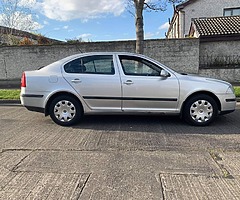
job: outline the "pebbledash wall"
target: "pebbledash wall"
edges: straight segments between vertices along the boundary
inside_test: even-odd
[[[230,82],[240,84],[240,37],[239,40],[234,41],[228,40],[230,41],[205,42],[201,42],[200,45],[199,53],[200,57],[199,62],[199,75],[200,75],[217,78],[224,80],[226,80]]]
[[[130,52],[135,52],[135,41],[115,41],[113,42],[92,42],[76,44],[66,44],[42,46],[14,46],[0,47],[0,87],[8,87],[13,86],[18,87],[20,83],[20,79],[23,71],[28,70],[33,70],[51,63],[67,56],[83,52],[111,51]],[[225,69],[224,73],[219,69],[203,69],[199,68],[201,54],[210,54],[214,52],[215,56],[222,48],[219,49],[216,41],[213,46],[213,44],[204,43],[204,45],[200,44],[199,39],[171,39],[169,40],[163,39],[157,40],[146,40],[144,46],[144,54],[155,59],[168,66],[180,72],[199,74],[223,79],[232,82],[236,82],[240,80],[239,69],[231,69],[233,70]],[[240,56],[240,40],[233,44],[225,44],[225,50],[223,50],[223,55],[232,55],[234,53]]]

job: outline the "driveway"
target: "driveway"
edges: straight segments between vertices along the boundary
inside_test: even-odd
[[[182,122],[177,116],[86,116],[82,122],[75,126],[69,127],[62,127],[54,124],[50,118],[38,113],[30,112],[20,106],[0,106],[0,121],[1,126],[0,137],[0,199],[140,199],[161,199],[165,200],[180,199],[240,199],[240,173],[240,136],[240,109],[229,115],[220,116],[210,127],[193,127]]]

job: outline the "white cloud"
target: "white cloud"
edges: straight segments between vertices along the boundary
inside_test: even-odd
[[[17,2],[20,7],[30,8],[35,6],[36,2],[36,0],[19,0],[14,2]]]
[[[78,38],[80,38],[84,41],[85,41],[89,40],[92,36],[93,35],[89,33],[85,33],[78,36]]]
[[[43,25],[38,23],[39,22],[33,22],[33,26],[32,30],[35,31],[43,28],[44,26]],[[31,31],[30,29],[29,31]]]
[[[159,27],[159,30],[165,30],[169,28],[169,23],[167,22],[165,23]]]
[[[150,39],[156,35],[155,33],[147,32],[149,33],[145,33],[144,37],[146,38],[144,39]]]
[[[47,21],[43,21],[44,26],[45,25],[49,25],[49,22]]]
[[[63,29],[68,29],[70,27],[68,26],[63,26]]]
[[[51,19],[59,20],[62,21],[66,21],[74,19],[80,19],[85,20],[99,17],[105,14],[109,14],[110,13],[115,15],[116,16],[120,15],[124,10],[125,8],[125,1],[123,0],[110,0],[112,1],[106,0],[72,0],[44,0],[41,2],[37,3],[41,10],[44,15]]]

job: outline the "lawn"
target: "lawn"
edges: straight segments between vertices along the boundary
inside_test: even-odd
[[[18,89],[0,89],[0,99],[13,99],[15,100],[20,99],[20,90]],[[235,88],[234,86],[236,97],[240,97],[240,86],[236,86]]]
[[[239,97],[240,97],[240,86],[236,87],[234,87],[236,96]]]
[[[20,90],[18,89],[0,89],[0,99],[11,99],[16,100],[20,99]]]

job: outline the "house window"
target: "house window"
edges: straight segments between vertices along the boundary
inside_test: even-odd
[[[240,15],[240,8],[227,8],[229,9],[224,9],[224,16],[235,16]]]

